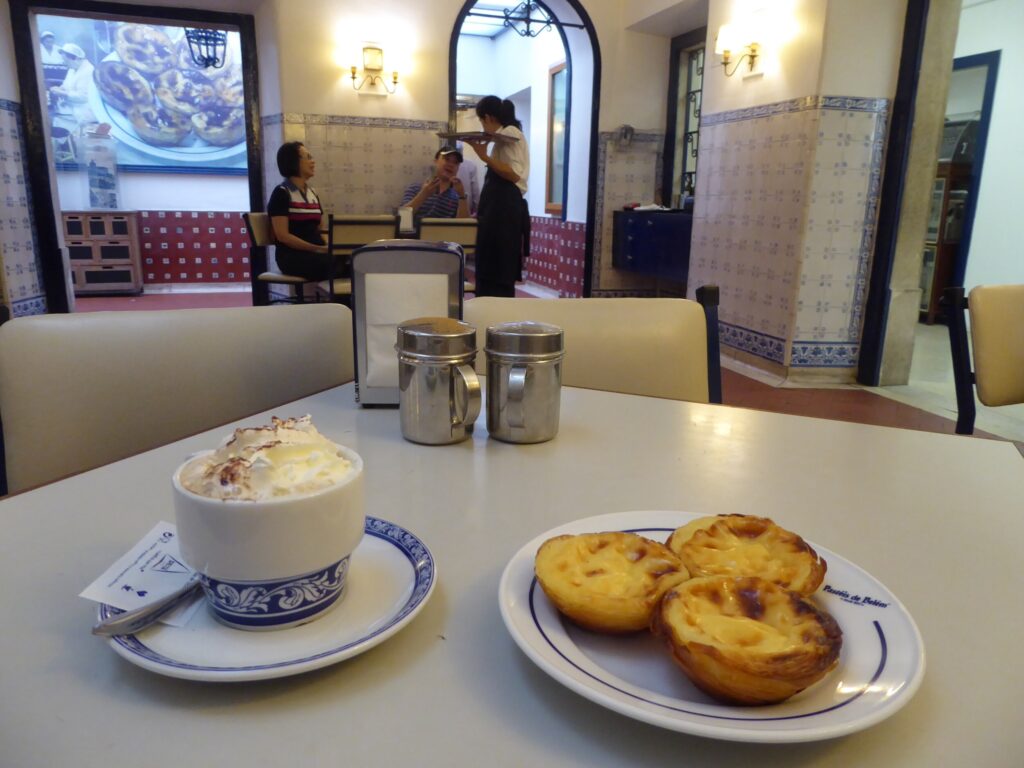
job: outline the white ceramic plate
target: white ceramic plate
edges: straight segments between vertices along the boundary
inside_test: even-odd
[[[352,556],[346,592],[339,604],[322,617],[304,625],[288,629],[260,632],[233,629],[220,624],[203,605],[184,628],[157,624],[135,635],[111,638],[110,644],[118,654],[138,666],[167,676],[206,681],[246,681],[288,676],[327,666],[359,654],[384,641],[410,622],[429,600],[436,582],[436,567],[432,555],[420,539],[399,525],[367,516],[366,534]],[[117,610],[102,604],[98,612],[101,620]]]
[[[500,581],[499,600],[503,620],[516,643],[533,662],[562,684],[590,700],[629,717],[672,730],[726,740],[772,743],[813,741],[841,736],[869,727],[892,715],[910,700],[921,683],[926,665],[921,635],[906,609],[886,587],[854,564],[823,548],[812,545],[828,562],[827,576],[814,601],[834,616],[844,632],[844,642],[838,666],[820,682],[781,704],[759,707],[723,706],[694,687],[659,642],[647,632],[628,637],[597,635],[563,620],[534,579],[534,556],[539,546],[551,536],[615,530],[632,531],[663,542],[671,531],[697,516],[682,512],[638,511],[592,517],[554,528],[526,544],[509,562]]]

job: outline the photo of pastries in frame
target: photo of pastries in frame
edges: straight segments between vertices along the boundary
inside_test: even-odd
[[[47,103],[53,126],[84,134],[92,125],[110,124],[110,134],[117,142],[118,165],[127,170],[222,171],[244,173],[246,166],[246,126],[239,32],[227,31],[222,66],[204,68],[193,61],[184,27],[69,17],[38,16],[38,29],[56,38],[56,50],[66,47],[84,54],[77,85],[52,91]]]

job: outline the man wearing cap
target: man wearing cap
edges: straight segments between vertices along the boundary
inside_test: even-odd
[[[42,65],[64,65],[64,60],[56,44],[55,34],[51,31],[45,30],[40,34],[41,50],[41,56],[40,60]]]
[[[61,85],[53,88],[52,92],[71,102],[83,104],[87,101],[89,84],[93,78],[94,67],[85,57],[84,49],[73,43],[65,43],[59,50],[65,63],[68,67],[67,75]]]
[[[465,190],[462,183],[457,176],[463,157],[459,151],[450,147],[444,147],[435,154],[435,174],[423,183],[413,183],[407,187],[402,198],[401,207],[412,207],[416,218],[441,217],[469,217],[469,207]]]

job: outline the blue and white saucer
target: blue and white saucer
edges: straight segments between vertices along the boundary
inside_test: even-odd
[[[550,530],[523,546],[507,565],[500,582],[499,603],[505,625],[521,650],[555,680],[590,700],[629,717],[675,731],[725,740],[769,743],[814,741],[842,736],[867,728],[894,714],[912,698],[924,677],[925,662],[922,638],[908,611],[886,587],[860,568],[823,547],[810,543],[828,563],[826,579],[812,599],[831,613],[845,633],[838,666],[818,683],[780,704],[756,707],[729,706],[715,701],[694,687],[671,659],[665,648],[648,632],[625,637],[588,633],[562,618],[537,584],[534,574],[534,553],[551,536],[623,529],[663,542],[671,531],[698,516],[682,512],[640,511],[610,514],[579,520]]]
[[[384,641],[408,624],[430,599],[436,582],[436,564],[426,545],[411,532],[391,522],[367,516],[364,538],[351,557],[345,598],[323,616],[305,625],[268,632],[249,632],[230,628],[217,621],[208,610],[198,610],[185,627],[156,624],[135,635],[110,638],[109,643],[120,656],[143,668],[166,676],[205,681],[246,681],[288,676],[328,666],[362,653]],[[102,604],[98,612],[101,621],[117,610]]]

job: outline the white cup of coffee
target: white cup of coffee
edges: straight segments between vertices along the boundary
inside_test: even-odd
[[[200,453],[182,464],[174,474],[172,482],[180,550],[183,560],[200,574],[202,585],[214,617],[228,626],[250,630],[280,629],[312,621],[337,604],[344,595],[350,557],[364,534],[363,461],[356,452],[325,439],[304,419],[276,420],[272,427],[237,432],[232,440],[215,451]]]

